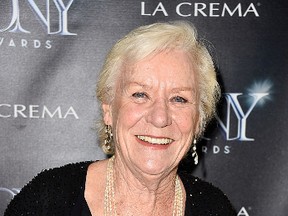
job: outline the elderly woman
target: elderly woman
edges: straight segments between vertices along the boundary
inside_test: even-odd
[[[163,215],[180,216],[219,215],[223,216],[236,215],[227,198],[219,189],[191,175],[178,170],[179,163],[191,148],[196,164],[197,162],[196,143],[215,111],[215,105],[219,96],[219,89],[213,64],[211,57],[206,49],[197,38],[195,28],[185,22],[176,22],[172,23],[160,23],[139,27],[117,42],[108,55],[101,73],[97,89],[97,95],[102,107],[103,115],[103,121],[100,130],[101,145],[104,151],[113,156],[106,160],[73,164],[43,172],[31,181],[13,200],[4,215],[62,215],[87,216],[110,215]]]

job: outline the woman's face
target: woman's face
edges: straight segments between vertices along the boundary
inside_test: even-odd
[[[198,108],[196,78],[191,64],[187,55],[182,51],[171,51],[169,52],[162,52],[152,57],[147,58],[132,65],[127,65],[117,82],[115,97],[111,105],[103,104],[104,116],[105,123],[112,126],[116,149],[115,153],[116,157],[120,157],[122,162],[131,169],[142,174],[156,175],[167,174],[176,167],[187,152],[189,148],[194,136],[198,129],[199,115]]]

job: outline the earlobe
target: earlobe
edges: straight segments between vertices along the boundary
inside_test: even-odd
[[[111,105],[103,103],[102,105],[103,117],[104,123],[107,125],[112,125],[112,110]]]

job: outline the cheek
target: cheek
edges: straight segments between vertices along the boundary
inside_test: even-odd
[[[119,106],[114,106],[117,108],[114,110],[114,114],[113,116],[114,122],[117,122],[125,125],[128,127],[130,127],[136,124],[145,114],[145,109],[142,108],[144,107],[139,106],[139,105],[127,102],[123,104],[123,103]]]
[[[196,131],[197,126],[198,122],[198,118],[196,114],[194,112],[188,111],[186,112],[182,112],[182,113],[180,116],[178,111],[178,115],[175,115],[175,121],[177,124],[180,130],[183,135],[186,134],[195,133]]]

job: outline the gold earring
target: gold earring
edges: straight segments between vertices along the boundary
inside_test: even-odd
[[[194,159],[194,164],[197,165],[198,163],[198,155],[196,149],[196,142],[197,142],[195,138],[193,141],[192,152],[192,156]]]
[[[112,150],[112,142],[113,138],[112,127],[110,125],[106,125],[105,128],[105,134],[106,136],[104,141],[104,145],[108,153],[109,152]]]

